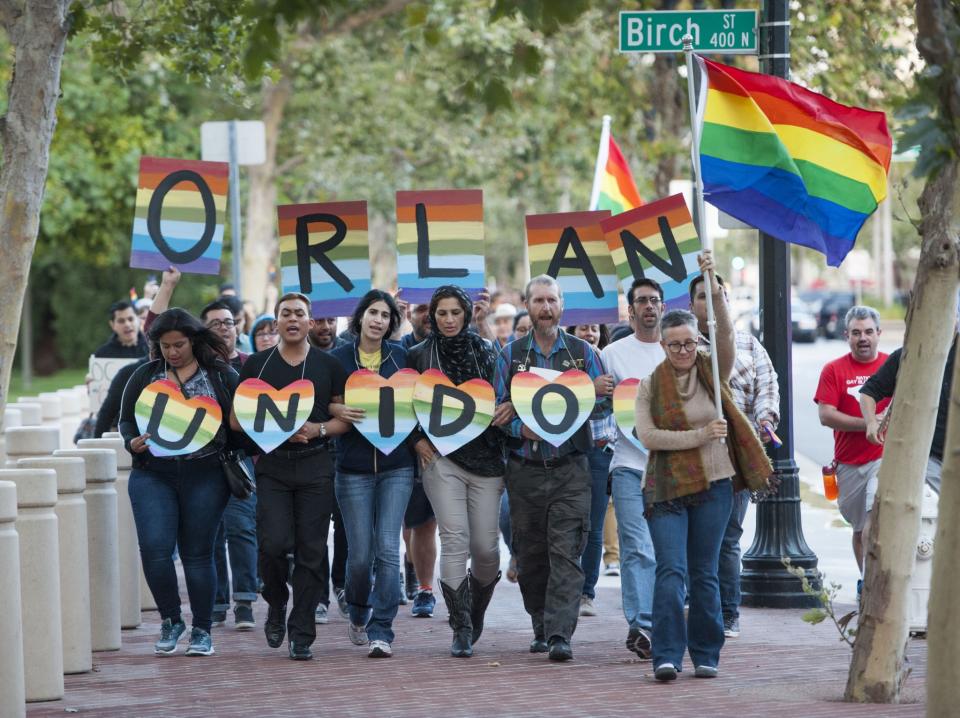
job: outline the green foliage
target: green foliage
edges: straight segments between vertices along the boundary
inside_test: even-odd
[[[824,574],[819,573],[819,587],[814,587],[809,580],[803,568],[793,566],[789,557],[782,557],[781,561],[788,572],[801,582],[801,588],[804,594],[816,598],[821,606],[810,609],[803,614],[801,619],[812,625],[817,625],[828,619],[832,621],[840,636],[841,641],[852,647],[856,632],[856,628],[851,628],[849,624],[858,612],[854,611],[838,617],[834,608],[834,602],[842,586],[834,582],[826,584]]]

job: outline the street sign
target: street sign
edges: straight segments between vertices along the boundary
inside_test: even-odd
[[[263,121],[235,121],[238,165],[259,165],[265,163],[265,127]],[[229,128],[231,123],[227,121],[213,121],[201,123],[201,152],[203,161],[231,162]]]
[[[757,54],[757,10],[735,10],[659,11],[620,11],[620,41],[619,48],[621,52],[666,53],[679,53],[683,51],[682,38],[689,33],[693,39],[693,51],[709,54]]]

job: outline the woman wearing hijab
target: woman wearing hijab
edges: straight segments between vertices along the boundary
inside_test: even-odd
[[[440,583],[454,634],[451,656],[468,658],[482,631],[484,615],[500,576],[498,520],[504,470],[501,432],[496,427],[512,417],[512,405],[504,404],[497,407],[493,422],[482,434],[447,456],[441,456],[421,428],[416,429],[410,440],[419,457],[424,487],[436,514],[441,542]],[[472,301],[460,287],[448,285],[437,289],[429,303],[429,320],[432,330],[428,338],[408,353],[408,366],[421,372],[437,368],[456,385],[477,378],[492,382],[496,358],[494,347],[471,329]]]

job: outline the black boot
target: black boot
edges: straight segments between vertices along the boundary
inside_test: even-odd
[[[441,579],[440,584],[448,610],[449,622],[454,634],[451,650],[452,657],[472,657],[472,634],[471,609],[472,604],[469,578],[464,578],[459,587],[453,590]]]
[[[472,643],[475,644],[478,640],[483,630],[484,620],[485,613],[492,597],[495,586],[500,580],[502,573],[498,572],[496,577],[489,583],[485,586],[481,586],[479,583],[468,570],[468,577],[471,585],[472,603],[471,619],[472,621]]]

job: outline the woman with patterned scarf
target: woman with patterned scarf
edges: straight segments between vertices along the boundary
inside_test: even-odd
[[[710,354],[698,350],[698,324],[693,314],[684,310],[669,311],[661,318],[661,342],[667,357],[640,385],[636,403],[637,435],[649,452],[644,489],[645,513],[657,557],[653,604],[652,651],[656,680],[673,680],[681,669],[684,650],[688,649],[698,678],[716,677],[724,634],[719,590],[718,565],[721,543],[730,514],[734,488],[764,489],[773,470],[757,435],[733,401],[727,384],[736,355],[734,330],[720,288],[713,276],[712,254],[706,250],[698,259],[711,291],[716,321],[716,348],[720,375],[723,419],[717,418]],[[684,618],[685,575],[690,577],[688,620]]]
[[[509,421],[513,413],[512,404],[497,406],[493,423],[479,436],[447,456],[441,456],[419,426],[409,439],[419,457],[424,488],[436,514],[441,541],[440,582],[454,635],[450,654],[455,657],[469,657],[482,632],[484,615],[500,576],[498,521],[500,498],[503,491],[504,462],[501,431],[494,427]],[[437,368],[456,385],[478,378],[492,383],[496,358],[494,347],[470,328],[473,304],[460,287],[448,285],[437,289],[429,303],[429,319],[432,331],[428,338],[409,352],[407,365],[421,372]]]

